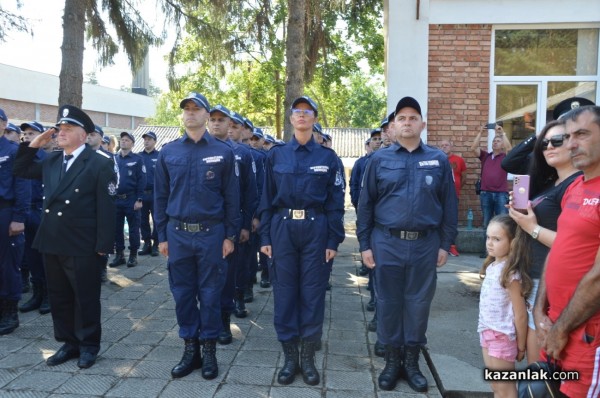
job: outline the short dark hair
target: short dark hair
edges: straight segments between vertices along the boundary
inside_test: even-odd
[[[562,116],[560,120],[565,123],[568,120],[575,121],[582,114],[586,112],[590,112],[594,117],[592,121],[600,127],[600,106],[590,105],[579,107],[573,109]]]

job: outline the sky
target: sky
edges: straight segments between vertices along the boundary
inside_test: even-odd
[[[61,64],[62,20],[65,0],[28,0],[22,2],[22,7],[17,10],[15,0],[6,0],[2,2],[4,8],[24,16],[29,19],[33,30],[33,36],[23,33],[9,32],[5,42],[0,42],[0,49],[2,56],[0,63],[59,76]],[[131,87],[132,76],[127,58],[123,52],[119,53],[114,59],[115,65],[103,68],[98,65],[95,51],[91,47],[91,43],[86,43],[86,50],[84,54],[84,82],[88,74],[95,71],[98,84],[107,87],[119,89],[123,86]],[[150,49],[150,63],[149,70],[151,83],[164,91],[168,91],[168,85],[166,77],[168,66],[165,57],[172,45],[173,38],[167,38],[166,44],[161,47]],[[157,32],[163,27],[151,19],[146,21],[152,26],[158,26]],[[156,2],[146,0],[143,7],[153,7]]]

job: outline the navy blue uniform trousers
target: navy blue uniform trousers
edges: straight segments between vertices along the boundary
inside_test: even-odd
[[[317,214],[313,219],[309,218],[302,220],[283,219],[282,215],[274,214],[272,220],[270,235],[272,239],[272,253],[273,259],[270,270],[270,276],[273,287],[274,299],[274,325],[278,336],[278,340],[282,342],[294,340],[301,338],[307,341],[317,341],[321,339],[324,318],[325,298],[330,269],[325,260],[325,255],[328,233],[327,217],[323,214]]]
[[[381,343],[399,347],[403,345],[416,346],[427,344],[426,333],[431,303],[435,293],[437,277],[436,266],[440,242],[438,232],[432,231],[423,238],[415,240],[403,240],[388,233],[378,228],[374,228],[371,237],[372,248],[376,265],[375,270],[374,286],[376,295],[377,325],[377,337]]]
[[[24,251],[24,244],[25,238],[23,233],[18,235],[9,237],[8,233],[13,213],[13,207],[8,207],[0,210],[0,298],[16,301],[21,300],[21,288],[22,290],[20,267]]]
[[[137,252],[140,246],[140,210],[134,210],[134,204],[136,200],[132,195],[131,198],[116,200],[116,218],[115,241],[115,249],[122,252],[125,248],[124,227],[124,220],[127,218],[129,233],[129,248],[131,252]]]
[[[25,226],[25,249],[22,263],[29,269],[31,276],[31,282],[35,284],[46,284],[44,263],[42,254],[36,249],[32,248],[32,244],[40,224],[41,220],[41,209],[32,208],[27,218]]]
[[[240,292],[237,287],[241,285],[245,286],[247,282],[247,270],[244,266],[247,262],[249,246],[248,242],[241,244],[236,242],[234,252],[227,257],[227,277],[221,296],[221,310],[225,312],[232,313],[235,309],[235,305],[234,301],[236,290]]]
[[[176,315],[179,328],[179,336],[184,339],[200,338],[205,339],[216,339],[222,327],[221,316],[221,293],[226,281],[227,269],[227,262],[222,256],[222,247],[225,236],[225,230],[223,224],[218,224],[210,227],[209,231],[187,232],[176,229],[175,225],[170,222],[167,226],[167,233],[169,245],[169,253],[168,264],[170,288],[176,303]]]
[[[141,221],[140,225],[141,235],[142,240],[146,241],[152,239],[153,241],[158,243],[158,235],[155,227],[151,228],[150,221],[151,216],[154,224],[154,202],[153,193],[145,193],[143,197],[143,206],[140,211],[141,211]]]

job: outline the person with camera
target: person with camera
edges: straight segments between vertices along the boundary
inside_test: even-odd
[[[481,162],[481,186],[480,199],[483,216],[483,221],[484,241],[485,243],[485,232],[490,221],[495,215],[507,213],[508,196],[507,183],[507,172],[502,169],[501,165],[502,161],[512,146],[503,129],[502,122],[483,125],[475,137],[470,149]],[[480,148],[480,143],[483,132],[493,129],[495,133],[495,136],[492,142],[492,151],[488,152]],[[484,249],[480,257],[483,258],[488,257]]]

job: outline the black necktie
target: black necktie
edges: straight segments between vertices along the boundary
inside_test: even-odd
[[[62,177],[66,174],[67,170],[67,167],[69,160],[73,158],[75,156],[71,154],[69,155],[65,155],[64,158],[62,168],[62,172],[61,177]]]

